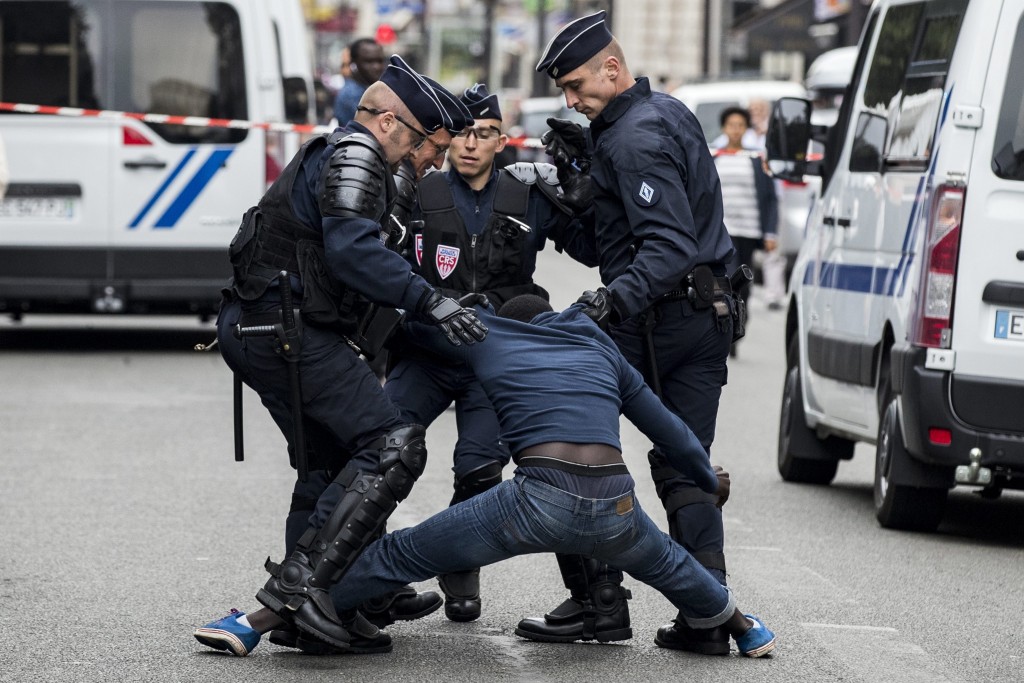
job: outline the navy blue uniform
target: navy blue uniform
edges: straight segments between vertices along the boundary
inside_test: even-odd
[[[517,242],[512,254],[495,250],[495,258],[474,259],[466,242],[477,242],[472,237],[481,235],[492,216],[499,171],[493,169],[491,178],[481,191],[473,190],[453,168],[444,175],[464,227],[452,226],[462,231],[448,247],[460,245],[457,284],[452,282],[456,277],[441,278],[435,266],[436,251],[418,253],[416,258],[429,282],[451,296],[477,291],[487,293],[496,307],[505,299],[487,284],[508,285],[501,289],[506,298],[512,287],[546,296],[546,292],[532,283],[537,254],[556,234],[555,244],[586,265],[595,266],[597,257],[592,235],[550,202],[536,186],[531,186],[524,222],[532,227],[532,232],[515,234]],[[468,366],[413,348],[407,349],[388,377],[384,391],[399,408],[404,421],[429,426],[454,400],[458,433],[453,470],[457,480],[495,463],[502,467],[509,462],[510,454],[507,447],[499,441],[499,424],[493,408]],[[505,272],[497,279],[488,271],[488,259],[506,271],[511,264],[513,272]]]
[[[653,340],[663,403],[692,429],[710,456],[721,390],[727,379],[727,360],[732,334],[731,320],[716,319],[713,308],[696,311],[688,300],[658,300],[683,285],[684,278],[698,265],[709,265],[716,276],[724,276],[734,248],[724,225],[721,189],[716,169],[697,120],[681,102],[663,93],[651,92],[647,78],[638,78],[635,85],[611,101],[589,126],[594,155],[591,168],[601,278],[625,321],[611,330],[611,335],[629,361],[653,384],[639,314],[645,311],[655,316]],[[672,469],[659,452],[651,451],[651,465],[657,487],[668,514],[671,534],[724,583],[725,573],[721,511],[715,507],[713,498],[699,490],[692,481]]]
[[[311,471],[308,482],[296,481],[291,509],[297,513],[289,518],[286,544],[289,555],[298,536],[309,524],[308,516],[315,502],[320,525],[337,502],[337,495],[322,496],[331,480],[351,458],[360,470],[374,472],[378,469],[378,449],[373,443],[384,432],[404,424],[396,407],[389,401],[372,371],[338,332],[303,323],[301,355],[299,361],[307,451]],[[289,207],[302,224],[323,235],[326,265],[335,279],[373,301],[412,311],[429,286],[402,257],[382,246],[379,223],[364,217],[342,218],[321,215],[318,203],[318,189],[322,168],[336,148],[327,143],[319,154],[313,151],[303,156],[297,168],[287,169],[278,182],[291,182]],[[227,301],[218,317],[218,339],[223,358],[257,393],[286,438],[294,462],[287,364],[277,351],[274,336],[236,339],[231,329],[243,319],[257,320],[280,311],[277,285],[273,283],[256,301]],[[303,281],[293,277],[293,291],[299,301],[303,290]],[[353,122],[341,131],[369,133],[365,127]]]

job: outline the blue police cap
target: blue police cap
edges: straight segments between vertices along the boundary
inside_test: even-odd
[[[487,86],[482,83],[478,83],[465,90],[460,98],[461,102],[468,108],[474,119],[502,119],[497,96],[488,92]]]
[[[451,120],[451,125],[446,128],[453,136],[474,123],[472,114],[466,106],[453,94],[436,81],[427,76],[423,76],[424,80],[433,88],[439,101],[448,114]]]
[[[545,72],[554,79],[567,74],[585,63],[609,44],[614,39],[605,22],[606,11],[603,10],[576,20],[563,27],[561,31],[551,39],[541,56],[536,68],[536,72]]]
[[[459,122],[453,122],[449,109],[445,107],[434,88],[425,78],[414,70],[398,55],[392,55],[379,81],[391,88],[420,124],[425,132],[431,134],[442,128],[450,130]]]

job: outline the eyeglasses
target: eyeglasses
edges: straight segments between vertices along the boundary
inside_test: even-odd
[[[440,157],[447,153],[448,147],[439,145],[429,138],[428,134],[414,126],[405,120],[395,112],[390,112],[395,118],[400,123],[408,128],[418,136],[419,142],[413,147],[414,151],[420,150],[426,142],[430,142],[434,149],[435,153],[433,158]],[[364,111],[378,117],[389,112],[363,106],[358,106],[356,111]]]
[[[497,138],[501,135],[501,130],[491,124],[486,127],[469,127],[457,133],[454,137],[461,138],[468,138],[470,134],[475,135],[478,140],[485,141]]]

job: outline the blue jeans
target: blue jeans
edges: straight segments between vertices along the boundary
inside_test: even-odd
[[[579,497],[518,473],[513,479],[507,480],[467,501],[449,507],[416,526],[391,533],[370,544],[331,592],[337,610],[349,609],[374,596],[439,575],[484,566],[522,554],[556,552],[582,555],[599,559],[658,589],[678,608],[692,628],[711,628],[725,623],[736,609],[732,593],[708,573],[687,551],[659,529],[641,509],[632,492],[610,499],[588,499]]]

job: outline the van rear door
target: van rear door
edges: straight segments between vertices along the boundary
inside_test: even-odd
[[[1024,430],[1020,417],[1021,383],[1024,379],[1024,221],[1024,82],[1020,67],[1024,58],[1024,0],[1005,1],[991,48],[991,60],[982,100],[983,126],[979,131],[967,184],[953,312],[952,345],[956,353],[951,392],[954,411],[969,425],[1001,431],[1018,432]]]

